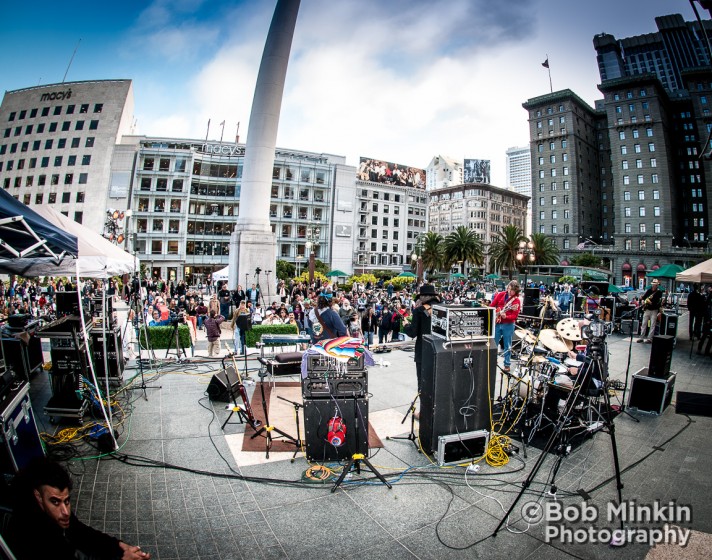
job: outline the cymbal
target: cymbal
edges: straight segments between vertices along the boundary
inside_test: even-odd
[[[558,322],[556,326],[556,331],[560,334],[563,339],[573,341],[578,341],[582,340],[581,330],[579,326],[579,320],[572,318],[566,318]]]
[[[552,329],[542,329],[539,334],[539,340],[548,349],[555,353],[568,353],[568,348],[564,340],[556,330]]]
[[[530,344],[534,344],[536,342],[536,338],[530,330],[524,329],[515,329],[514,335],[517,339],[522,340]]]

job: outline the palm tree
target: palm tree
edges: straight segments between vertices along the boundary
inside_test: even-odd
[[[435,270],[444,268],[443,247],[443,237],[439,234],[435,232],[427,232],[422,237],[421,252],[420,256],[422,259],[423,266],[430,276]]]
[[[529,237],[533,246],[532,250],[535,256],[534,264],[542,265],[553,265],[559,263],[559,253],[555,243],[551,238],[542,233],[534,233]]]
[[[444,253],[446,261],[446,268],[450,267],[456,262],[460,263],[460,273],[464,274],[465,264],[468,262],[476,266],[481,266],[484,260],[484,251],[482,243],[473,230],[461,225],[444,239]]]
[[[520,228],[514,225],[507,225],[498,232],[498,238],[491,244],[490,249],[491,263],[495,265],[499,270],[507,269],[510,281],[518,265],[517,254],[520,242],[526,242],[527,240]]]

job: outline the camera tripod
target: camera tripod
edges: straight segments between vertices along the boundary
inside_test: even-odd
[[[140,385],[127,388],[130,390],[139,390],[143,391],[144,400],[148,401],[146,389],[161,389],[163,386],[153,386],[147,385],[144,374],[144,362],[142,358],[141,331],[142,321],[143,323],[144,331],[147,348],[150,356],[151,351],[150,336],[148,327],[143,319],[144,315],[141,306],[141,286],[137,275],[134,281],[134,292],[131,296],[134,307],[134,313],[136,340],[138,347],[138,355],[136,359],[139,369],[141,381]]]
[[[188,360],[187,354],[184,348],[182,348],[180,343],[179,328],[180,324],[184,324],[185,319],[174,318],[172,324],[172,329],[171,334],[169,338],[173,339],[175,344],[176,358],[178,363],[182,363]],[[166,352],[165,358],[168,358],[169,354],[173,349],[169,347]],[[182,353],[183,357],[180,357]]]
[[[420,390],[411,403],[401,422],[403,425],[410,414],[411,420],[411,426],[410,433],[405,436],[388,436],[386,440],[407,440],[412,442],[420,453],[420,448],[418,443],[418,439],[415,433],[415,419],[416,404],[420,397]]]
[[[605,414],[601,416],[603,424],[603,429],[610,435],[616,484],[618,503],[622,503],[622,485],[620,466],[610,399],[606,383],[607,373],[603,355],[605,344],[602,339],[591,339],[589,346],[589,355],[580,372],[576,387],[572,390],[548,440],[537,461],[523,484],[519,493],[495,529],[491,536],[495,537],[507,521],[517,505],[536,477],[549,453],[555,449],[558,455],[557,462],[554,467],[550,494],[555,495],[556,489],[555,478],[563,460],[568,454],[568,437],[566,423],[573,415],[578,404],[582,391],[587,392],[594,383],[594,374],[598,374],[603,382],[602,393],[605,406]],[[621,530],[624,522],[621,518]]]

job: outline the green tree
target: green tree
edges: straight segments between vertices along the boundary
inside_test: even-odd
[[[459,272],[464,274],[465,266],[468,262],[476,266],[481,266],[484,260],[484,252],[483,245],[474,231],[464,226],[458,226],[455,231],[446,236],[443,241],[443,249],[446,267],[444,268],[448,268],[456,262],[460,262],[460,268]]]
[[[553,240],[545,234],[541,233],[533,233],[530,237],[531,242],[533,245],[533,250],[535,257],[534,263],[541,265],[553,265],[559,263],[559,252]]]
[[[507,225],[498,232],[498,238],[491,244],[490,249],[491,263],[499,270],[507,269],[509,278],[511,280],[514,272],[518,266],[517,255],[520,242],[527,240],[520,228],[514,225]]]
[[[294,264],[284,260],[276,260],[276,268],[277,278],[285,281],[294,277],[296,272]]]
[[[601,268],[601,258],[592,253],[582,253],[575,256],[571,258],[570,263],[575,266],[580,266],[596,268]]]
[[[445,268],[445,261],[443,253],[443,237],[439,234],[435,232],[428,232],[423,236],[421,256],[424,268],[430,276],[436,270]]]

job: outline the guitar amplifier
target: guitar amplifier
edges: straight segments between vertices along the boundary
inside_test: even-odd
[[[364,398],[345,398],[326,399],[304,399],[305,449],[307,460],[316,462],[337,461],[349,458],[356,453],[368,454],[368,400]],[[329,426],[329,420],[335,417],[341,418],[346,428],[344,444],[337,447],[328,442]]]
[[[475,308],[460,306],[433,305],[431,317],[431,334],[441,339],[458,341],[475,340],[484,340],[494,337],[496,316],[494,308],[483,307]]]
[[[344,374],[359,371],[363,376],[365,369],[363,354],[352,357],[345,361],[321,354],[309,354],[307,357],[307,371],[309,377],[322,378],[326,376],[331,377],[338,377]]]

